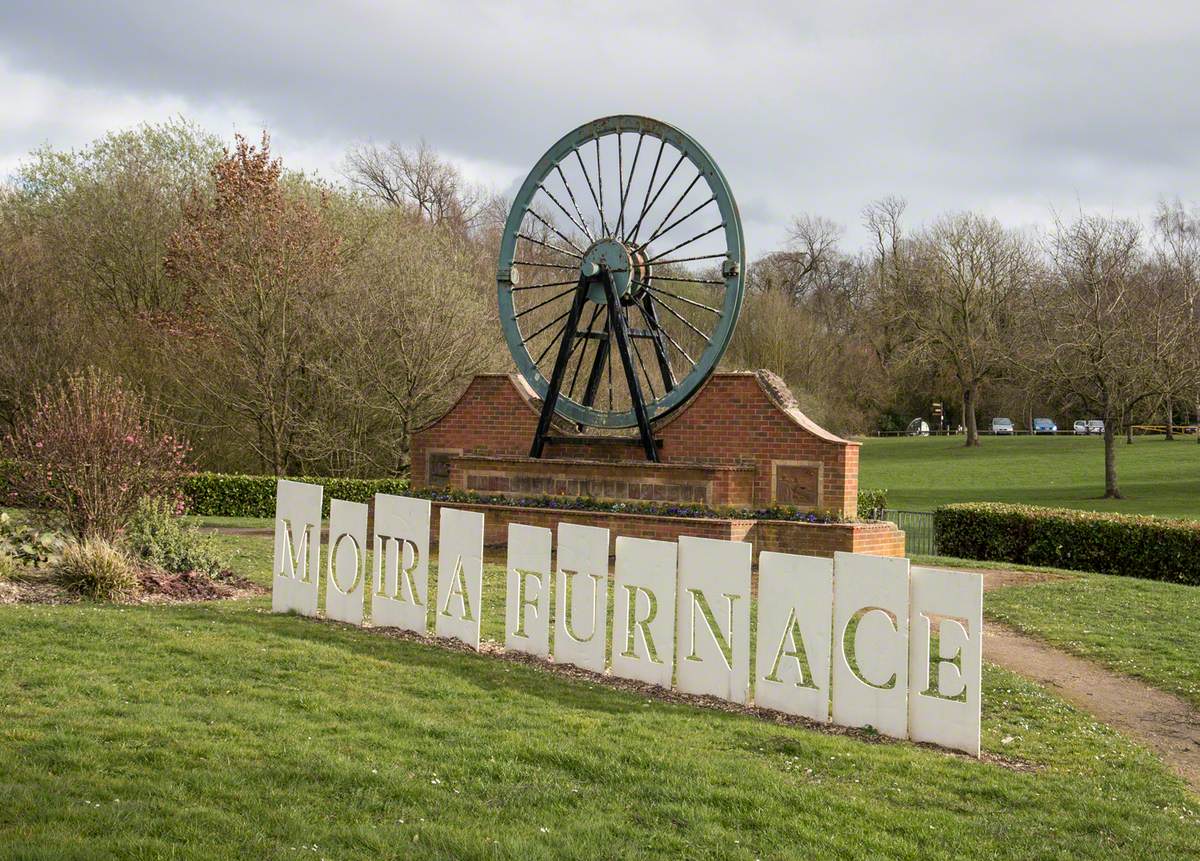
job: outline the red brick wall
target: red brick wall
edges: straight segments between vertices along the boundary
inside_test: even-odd
[[[662,440],[661,456],[664,463],[698,463],[714,465],[754,465],[752,497],[756,505],[772,502],[773,461],[820,462],[822,471],[822,507],[849,517],[857,513],[858,445],[823,430],[769,392],[763,378],[753,373],[721,373],[713,375],[690,402],[655,427],[655,436]],[[504,375],[480,375],[473,380],[458,402],[438,421],[412,435],[412,478],[415,487],[427,486],[427,457],[430,451],[449,450],[465,454],[527,456],[536,426],[538,402],[531,399],[523,381]],[[547,458],[639,461],[640,452],[636,445],[600,443],[581,445],[547,445]]]
[[[813,524],[789,521],[762,521],[709,518],[681,518],[611,512],[565,511],[550,509],[434,502],[432,506],[432,538],[437,536],[441,507],[447,507],[483,512],[485,516],[485,545],[502,546],[506,544],[508,524],[514,523],[555,529],[559,521],[610,529],[610,554],[615,553],[615,540],[617,535],[672,541],[683,535],[725,540],[750,541],[754,546],[755,557],[763,550],[807,555],[832,556],[836,550],[886,556],[904,556],[905,534],[890,523]]]

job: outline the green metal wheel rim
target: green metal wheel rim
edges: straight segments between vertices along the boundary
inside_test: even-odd
[[[651,118],[621,114],[589,122],[563,136],[537,162],[519,190],[505,224],[497,270],[499,315],[505,338],[519,372],[540,398],[545,398],[550,383],[527,348],[513,295],[514,262],[520,230],[539,190],[553,170],[585,145],[614,134],[633,133],[665,142],[693,165],[708,185],[720,213],[721,229],[725,240],[725,254],[721,274],[724,292],[720,306],[720,316],[707,336],[708,343],[690,369],[671,390],[645,402],[650,420],[661,418],[687,401],[714,371],[731,338],[742,303],[744,286],[745,258],[744,238],[737,206],[725,176],[707,152],[693,138],[673,126]],[[557,414],[575,423],[596,428],[625,428],[637,425],[633,409],[607,410],[581,404],[562,391],[555,406]],[[563,281],[580,275],[563,272]]]

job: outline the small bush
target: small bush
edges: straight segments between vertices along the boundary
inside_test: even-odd
[[[53,563],[58,557],[65,543],[61,535],[52,529],[39,529],[25,522],[19,522],[6,512],[0,512],[0,552],[11,557],[19,564],[36,567],[42,567]]]
[[[229,560],[220,550],[212,536],[202,534],[196,527],[184,527],[173,513],[174,505],[167,500],[147,498],[140,504],[124,534],[125,545],[134,557],[171,573],[185,573],[194,572],[213,577],[229,568]]]
[[[1194,521],[993,503],[964,503],[939,507],[933,515],[938,551],[945,556],[1046,566],[1200,585],[1200,522]]]
[[[857,516],[861,519],[871,519],[877,510],[886,507],[887,499],[887,489],[859,489],[857,497]]]
[[[18,561],[14,557],[4,550],[0,548],[0,582],[7,581],[15,579],[18,572]]]
[[[69,529],[80,539],[96,536],[113,540],[144,497],[173,493],[185,470],[186,444],[172,435],[154,427],[144,395],[115,378],[93,369],[72,376],[35,394],[31,410],[19,417],[14,433],[5,439],[5,448],[15,465],[8,481],[21,503],[62,513]]]
[[[81,541],[73,541],[67,545],[55,570],[55,576],[60,585],[69,591],[95,600],[108,601],[120,601],[136,597],[141,591],[140,580],[136,568],[118,547],[107,541],[94,537]]]

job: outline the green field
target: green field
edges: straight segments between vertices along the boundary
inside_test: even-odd
[[[1124,500],[1104,500],[1103,495],[1103,441],[1097,437],[984,437],[979,448],[965,449],[961,437],[865,438],[860,455],[860,488],[887,488],[889,507],[914,510],[930,510],[942,504],[970,501],[993,501],[1200,519],[1200,447],[1193,437],[1181,437],[1170,444],[1155,436],[1137,437],[1133,445],[1118,444],[1118,479]]]
[[[266,599],[175,607],[0,606],[0,857],[367,858],[719,857],[724,858],[1032,858],[1193,857],[1200,849],[1197,803],[1151,754],[1019,677],[986,665],[984,681],[983,747],[1022,766],[1014,768],[901,743],[877,743],[655,700],[496,659],[269,612]],[[270,539],[225,536],[242,572],[267,581]],[[488,566],[483,634],[497,639],[502,627],[502,570]]]
[[[1063,578],[1000,589],[985,595],[986,617],[1000,621],[1052,644],[1173,693],[1200,708],[1200,587],[1117,576],[1062,571]]]

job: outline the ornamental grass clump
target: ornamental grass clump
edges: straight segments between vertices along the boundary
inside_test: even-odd
[[[141,591],[139,572],[118,546],[100,538],[92,537],[81,541],[73,541],[67,545],[54,571],[55,578],[65,590],[98,601],[122,601],[137,597]]]
[[[10,481],[19,503],[60,513],[68,529],[79,539],[97,537],[112,541],[117,537],[145,496],[172,496],[186,470],[187,445],[184,441],[156,426],[143,394],[102,371],[91,369],[73,375],[34,394],[32,408],[20,418],[13,433],[5,439],[6,454],[14,461]]]

